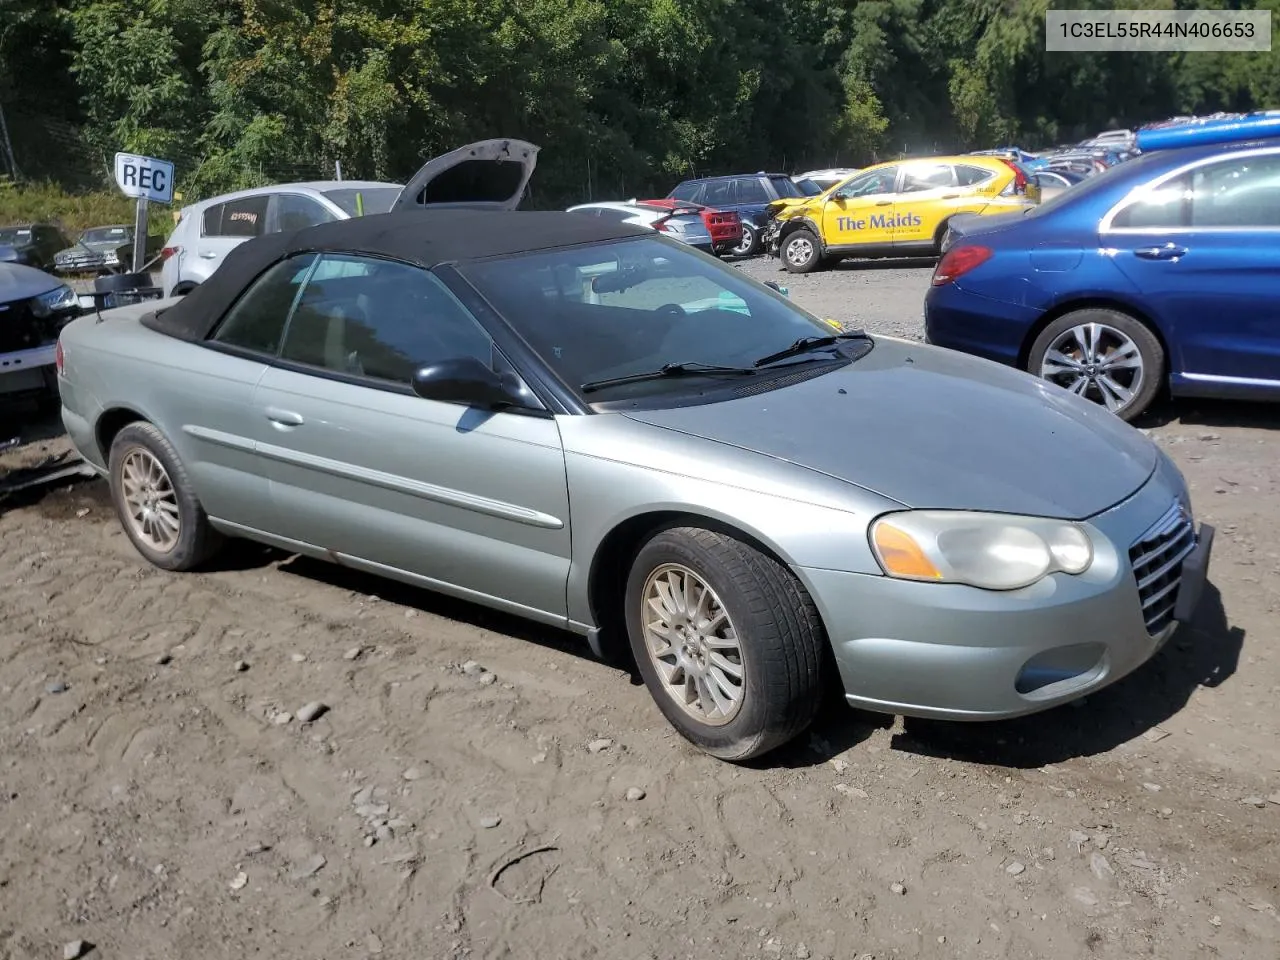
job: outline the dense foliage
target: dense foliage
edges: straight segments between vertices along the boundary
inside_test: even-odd
[[[505,135],[526,137],[541,145],[535,204],[660,192],[689,173],[861,163],[886,156],[1017,142],[1028,148],[1184,112],[1280,106],[1280,57],[1260,54],[1048,54],[1043,50],[1045,0],[0,0],[0,94],[20,175],[78,186],[101,183],[114,150],[126,149],[176,160],[187,196],[278,180],[332,175],[336,162],[348,178],[404,179],[428,155],[472,139]],[[1280,8],[1280,0],[1239,5]],[[1068,7],[1111,5],[1073,0]],[[9,167],[0,143],[0,172]]]

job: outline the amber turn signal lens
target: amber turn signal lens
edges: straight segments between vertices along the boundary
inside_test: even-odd
[[[938,580],[942,579],[942,574],[928,558],[918,544],[907,534],[886,522],[881,522],[874,527],[874,541],[880,560],[890,575],[908,578]]]

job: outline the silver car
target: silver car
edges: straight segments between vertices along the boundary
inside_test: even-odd
[[[582,635],[599,656],[628,649],[662,713],[690,741],[714,756],[741,762],[790,741],[810,723],[831,670],[852,706],[914,716],[980,721],[1033,713],[1093,692],[1145,663],[1195,610],[1205,579],[1213,528],[1193,523],[1187,488],[1172,462],[1139,432],[1087,402],[1029,375],[936,347],[839,329],[729,266],[644,228],[564,213],[469,208],[455,191],[452,209],[415,209],[319,226],[238,246],[213,279],[182,300],[124,308],[76,321],[62,333],[63,422],[79,451],[107,478],[125,532],[145,559],[166,570],[188,570],[210,561],[224,537],[243,537],[467,599]],[[517,207],[533,165],[526,155],[523,174],[489,161],[470,188],[491,207]],[[503,203],[483,183],[510,185]]]

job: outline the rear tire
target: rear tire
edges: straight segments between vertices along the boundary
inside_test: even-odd
[[[742,223],[742,240],[730,251],[734,256],[743,257],[752,256],[757,252],[759,240],[759,234],[750,224]]]
[[[197,568],[214,556],[223,543],[223,538],[211,525],[176,451],[160,430],[150,423],[140,421],[129,424],[119,431],[111,444],[109,460],[109,478],[112,500],[126,534],[140,554],[156,567],[171,571],[187,571]]]
[[[798,274],[809,273],[819,268],[823,261],[820,240],[809,228],[799,228],[786,236],[782,241],[780,247],[780,257],[786,269],[790,272]]]
[[[625,604],[628,634],[639,672],[662,713],[682,736],[708,754],[729,761],[740,762],[760,756],[797,737],[812,721],[821,702],[826,635],[814,602],[793,574],[778,562],[738,540],[703,528],[679,527],[660,531],[639,550],[627,580]]]
[[[1164,379],[1165,353],[1160,341],[1144,323],[1125,313],[1108,308],[1086,308],[1068,313],[1052,321],[1034,341],[1028,353],[1027,368],[1029,372],[1100,404],[1125,421],[1131,421],[1146,411],[1159,393]]]

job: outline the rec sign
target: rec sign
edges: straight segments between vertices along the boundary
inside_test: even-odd
[[[168,204],[172,201],[174,164],[168,161],[119,152],[115,156],[115,180],[124,194],[132,198]]]

